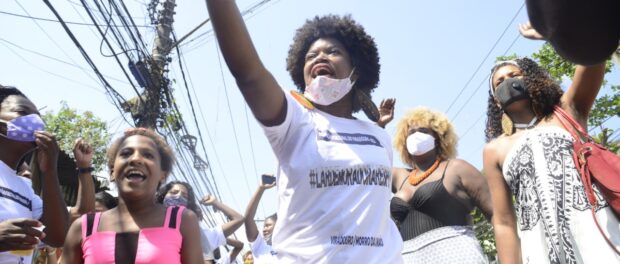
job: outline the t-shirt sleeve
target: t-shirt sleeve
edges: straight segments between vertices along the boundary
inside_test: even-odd
[[[37,195],[35,193],[33,189],[32,188],[32,182],[28,179],[22,177],[18,177],[18,179],[24,181],[22,182],[26,185],[25,189],[26,189],[25,195],[30,198],[32,211],[32,219],[40,219],[42,218],[43,208],[43,204],[41,198]]]
[[[222,226],[216,226],[215,228],[209,229],[204,229],[202,230],[204,237],[205,237],[208,244],[208,249],[213,250],[221,246],[226,244],[226,239],[223,232]],[[203,252],[204,250],[204,246],[206,245],[203,245]]]
[[[297,125],[305,114],[307,114],[307,110],[297,102],[293,98],[288,92],[285,92],[286,107],[287,107],[285,119],[281,124],[274,126],[267,126],[261,125],[272,147],[277,155],[281,153],[289,140],[291,140],[291,137],[294,131],[293,130]]]
[[[261,233],[259,233],[256,238],[255,241],[250,243],[252,253],[254,257],[260,256],[271,252],[268,252],[269,248]]]
[[[42,218],[43,208],[42,199],[37,195],[36,195],[33,190],[31,199],[32,203],[32,219],[40,219]]]

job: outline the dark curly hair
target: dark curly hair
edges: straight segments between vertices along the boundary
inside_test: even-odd
[[[117,198],[113,197],[112,195],[105,191],[101,191],[95,194],[95,201],[100,203],[104,205],[108,210],[116,207],[118,204]]]
[[[198,205],[195,193],[191,185],[186,182],[178,181],[173,181],[168,183],[159,189],[156,195],[156,199],[157,203],[163,204],[163,201],[167,193],[171,190],[174,185],[181,185],[185,187],[188,191],[188,202],[186,207],[194,212],[199,219],[202,220],[202,211]]]
[[[159,154],[161,158],[161,169],[165,171],[169,174],[171,172],[175,162],[175,157],[173,152],[171,148],[165,140],[158,134],[151,129],[143,128],[131,128],[126,130],[122,137],[118,138],[109,148],[106,154],[107,160],[107,165],[111,175],[114,168],[114,163],[116,159],[116,156],[121,146],[126,139],[131,136],[138,135],[144,136],[149,138],[155,142],[156,146]]]
[[[0,104],[2,104],[6,98],[12,95],[21,96],[27,99],[28,99],[20,90],[15,87],[11,86],[6,86],[0,85]]]
[[[377,87],[379,80],[380,68],[378,51],[374,39],[365,32],[364,28],[352,19],[350,15],[341,16],[333,15],[327,15],[321,17],[317,16],[312,19],[307,21],[302,27],[298,29],[289,50],[287,60],[287,69],[299,91],[304,92],[306,84],[305,85],[303,69],[305,64],[305,56],[311,45],[317,40],[321,38],[333,38],[341,42],[350,55],[352,64],[355,68],[356,74],[358,78],[354,84],[353,91],[361,91],[370,96],[373,90]],[[361,109],[361,105],[354,99],[353,106],[353,112],[357,112]]]
[[[517,65],[523,73],[524,81],[528,89],[529,98],[531,98],[532,109],[539,119],[547,118],[553,111],[555,105],[559,104],[563,91],[560,87],[559,82],[555,80],[549,75],[547,71],[540,67],[536,62],[529,58],[525,57],[516,60]],[[489,88],[488,95],[487,118],[485,132],[486,142],[488,142],[504,133],[501,122],[503,111],[498,105],[498,101],[494,97],[491,92],[492,87]],[[497,69],[506,65],[511,65],[508,63],[501,63],[493,68],[490,78],[493,78],[493,74]]]

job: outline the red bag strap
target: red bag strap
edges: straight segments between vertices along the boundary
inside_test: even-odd
[[[620,252],[614,245],[607,237],[603,231],[596,217],[595,212],[595,208],[593,207],[592,206],[591,210],[594,221],[597,227],[607,243],[613,249],[617,255],[620,255]]]
[[[592,185],[590,172],[586,166],[586,164],[581,163],[578,157],[578,153],[574,152],[573,156],[575,163],[579,170],[586,192],[588,200],[590,203],[592,216],[599,231],[608,244],[616,254],[620,255],[620,252],[609,239],[605,234],[599,223],[595,213],[595,210],[597,203]],[[554,113],[565,129],[569,131],[578,145],[593,140],[581,125],[577,122],[560,107],[556,105],[554,109]]]
[[[591,141],[591,138],[588,133],[576,120],[563,110],[560,106],[556,105],[554,108],[554,113],[558,119],[562,124],[565,128],[565,129],[569,131],[576,141],[580,142],[584,142]]]

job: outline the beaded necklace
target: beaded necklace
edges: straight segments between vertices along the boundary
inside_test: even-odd
[[[417,166],[416,169],[411,172],[410,173],[408,177],[408,181],[411,185],[416,186],[425,179],[429,176],[438,168],[441,159],[437,159],[431,167],[423,173],[419,175],[417,175],[418,170]]]

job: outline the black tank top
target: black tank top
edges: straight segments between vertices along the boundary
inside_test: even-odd
[[[390,211],[399,228],[403,241],[407,241],[416,237],[427,231],[446,226],[463,226],[467,225],[467,217],[470,210],[455,198],[450,195],[444,186],[443,181],[449,160],[440,180],[434,181],[421,185],[415,192],[409,203],[397,197],[393,197],[390,204]],[[400,190],[407,180],[407,176],[398,190]]]

